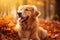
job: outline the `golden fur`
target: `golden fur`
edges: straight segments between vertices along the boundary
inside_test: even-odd
[[[18,12],[21,12],[23,14],[21,16],[20,18],[18,18],[17,24],[15,28],[18,32],[18,34],[20,38],[20,40],[45,40],[47,37],[47,31],[41,27],[39,27],[38,17],[39,13],[39,12],[35,6],[29,5],[26,5],[19,7]],[[21,18],[22,17],[24,17],[23,19],[27,17],[28,16],[29,16],[28,19],[22,22],[19,22],[19,21]]]

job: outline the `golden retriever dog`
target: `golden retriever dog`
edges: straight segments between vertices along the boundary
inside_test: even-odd
[[[48,35],[47,36],[47,31],[41,27],[39,25],[38,16],[40,13],[35,6],[31,5],[23,5],[25,6],[20,6],[18,9],[18,13],[17,11],[18,17],[17,23],[15,29],[16,30],[17,30],[20,40],[46,40]]]

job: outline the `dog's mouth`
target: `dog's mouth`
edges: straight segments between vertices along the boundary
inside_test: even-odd
[[[19,22],[26,22],[24,21],[28,20],[29,16],[25,17],[20,17]]]

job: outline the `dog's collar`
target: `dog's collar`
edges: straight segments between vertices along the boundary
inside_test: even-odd
[[[33,30],[31,29],[33,28],[29,27],[25,29],[28,31]]]

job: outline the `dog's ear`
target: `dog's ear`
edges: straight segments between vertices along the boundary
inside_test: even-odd
[[[41,15],[40,14],[40,12],[39,11],[35,11],[35,16]]]
[[[32,6],[34,9],[34,16],[38,16],[42,14],[38,11],[38,10],[36,6]]]

